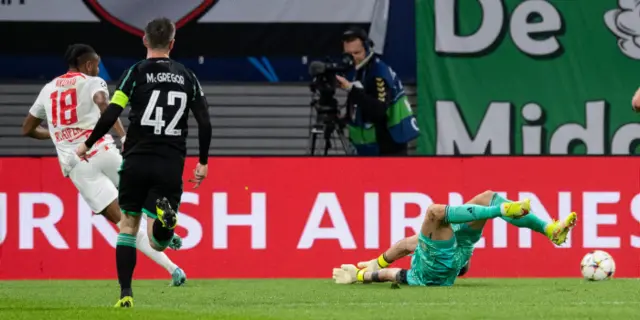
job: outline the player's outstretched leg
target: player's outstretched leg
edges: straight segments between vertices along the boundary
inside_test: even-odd
[[[575,226],[577,219],[577,215],[575,212],[571,212],[566,218],[560,221],[545,222],[533,213],[526,216],[520,219],[514,219],[507,217],[501,217],[506,221],[511,224],[521,228],[528,228],[539,233],[544,235],[556,245],[560,245],[564,243],[571,229]],[[492,206],[501,205],[512,201],[504,198],[498,194],[492,191],[485,191],[473,199],[472,202],[482,205]]]
[[[136,237],[136,248],[152,260],[167,270],[172,278],[171,286],[180,286],[186,282],[186,274],[163,252],[158,251],[151,247],[150,241],[147,235],[146,226],[146,219],[140,221],[140,225]],[[121,211],[116,200],[109,205],[102,213],[105,218],[119,226],[122,215]],[[180,248],[182,244],[181,238],[176,235],[175,234],[169,247],[176,249],[176,250]]]
[[[139,230],[136,238],[137,248],[147,256],[168,271],[172,278],[171,285],[174,286],[182,286],[186,281],[186,275],[183,270],[176,265],[164,252],[158,251],[151,247],[151,242],[148,238],[146,224],[147,219],[141,221]],[[154,223],[154,220],[149,219],[150,223]],[[170,243],[169,247],[171,247]]]
[[[525,200],[514,202],[505,202],[498,205],[490,206],[484,206],[472,204],[468,204],[457,206],[446,206],[445,213],[444,223],[450,224],[465,223],[480,220],[492,219],[498,217],[507,217],[517,219],[527,215],[529,213],[530,205],[529,199],[523,199]],[[432,219],[429,215],[429,210],[427,218]]]
[[[115,307],[133,307],[133,296],[131,282],[136,263],[136,237],[134,236],[137,232],[139,227],[140,216],[132,216],[124,214],[120,222],[120,232],[117,239],[116,248],[116,259],[118,278],[121,289],[120,300],[116,303]]]

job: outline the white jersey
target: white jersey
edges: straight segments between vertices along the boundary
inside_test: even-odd
[[[96,93],[101,91],[109,95],[107,85],[103,79],[76,72],[70,72],[56,78],[44,86],[35,102],[29,111],[31,115],[40,119],[47,120],[50,134],[56,148],[63,174],[67,176],[79,159],[75,154],[77,147],[86,140],[91,133],[101,115],[99,108],[92,99]],[[88,157],[114,146],[112,137],[107,134],[94,145],[87,153]]]

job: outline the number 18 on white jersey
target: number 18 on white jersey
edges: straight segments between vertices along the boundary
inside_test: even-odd
[[[99,108],[94,102],[93,97],[97,92],[102,91],[108,96],[108,89],[104,80],[99,77],[93,77],[82,73],[70,72],[51,81],[44,86],[29,112],[33,116],[40,119],[47,120],[49,132],[56,148],[63,173],[66,177],[78,159],[74,152],[78,145],[86,140],[95,126],[101,114]],[[111,135],[107,135],[102,140],[95,144],[93,148],[86,154],[91,155],[96,153],[113,143]]]

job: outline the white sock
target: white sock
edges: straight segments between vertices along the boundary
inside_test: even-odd
[[[179,267],[176,264],[172,262],[164,252],[157,251],[151,247],[147,233],[146,222],[144,216],[141,220],[140,225],[136,238],[136,246],[138,250],[139,250],[152,260],[159,264],[159,265],[163,267],[171,274]]]

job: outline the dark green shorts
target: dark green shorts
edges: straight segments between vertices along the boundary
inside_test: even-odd
[[[131,215],[139,215],[143,212],[153,219],[157,218],[156,207],[156,200],[166,197],[173,208],[177,211],[180,203],[183,190],[183,185],[182,178],[184,166],[184,159],[172,159],[155,156],[136,155],[132,155],[125,158],[120,171],[119,195],[118,200],[123,213]]]

